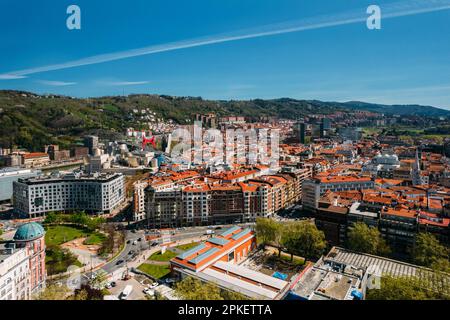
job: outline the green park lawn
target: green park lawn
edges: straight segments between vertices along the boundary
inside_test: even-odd
[[[177,246],[176,248],[181,250],[186,251],[200,244],[198,243],[200,242],[192,242],[194,243],[190,243]]]
[[[138,267],[139,270],[146,273],[156,279],[160,279],[164,277],[170,273],[170,269],[169,265],[156,265],[144,263]]]
[[[97,232],[95,232],[93,233],[87,237],[87,238],[84,242],[85,245],[100,245],[106,240],[106,236],[104,234]]]
[[[46,231],[45,237],[46,245],[59,245],[64,243],[79,238],[91,236],[90,232],[82,228],[75,227],[69,226],[59,225],[57,226],[47,226]]]
[[[168,250],[165,250],[167,251],[163,254],[161,254],[161,251],[159,251],[151,255],[148,260],[157,261],[161,261],[166,262],[170,261],[173,258],[177,256],[177,254],[172,251]]]

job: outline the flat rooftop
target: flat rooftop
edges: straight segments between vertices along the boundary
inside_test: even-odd
[[[316,266],[313,266],[304,273],[291,291],[294,294],[304,299],[311,300],[350,300],[352,291],[358,289],[360,281],[357,277],[336,272],[330,269],[321,268]]]
[[[63,175],[56,175],[40,176],[29,178],[23,179],[19,179],[19,182],[24,183],[29,185],[34,184],[40,184],[66,182],[70,181],[89,182],[93,182],[97,181],[108,182],[124,175],[120,173],[105,173],[83,174],[76,174],[70,173]]]
[[[326,264],[331,262],[349,266],[353,266],[357,268],[366,269],[370,266],[378,266],[383,274],[389,274],[393,276],[414,276],[419,272],[417,271],[423,268],[411,264],[382,257],[367,254],[355,252],[339,247],[333,247],[327,255],[323,259]]]

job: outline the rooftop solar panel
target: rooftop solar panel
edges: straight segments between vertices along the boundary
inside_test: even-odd
[[[233,240],[237,240],[242,237],[250,233],[251,231],[251,229],[247,228],[242,231],[236,234],[231,237]]]
[[[204,243],[201,244],[193,248],[178,255],[177,258],[181,259],[185,259],[190,256],[203,249],[206,247]]]
[[[229,244],[229,240],[221,238],[214,237],[209,239],[208,238],[208,242],[219,245],[223,246],[227,244],[228,242]]]
[[[238,230],[241,229],[239,226],[236,226],[232,227],[228,229],[221,233],[221,236],[225,236],[229,235]]]
[[[205,259],[218,252],[220,250],[217,248],[212,248],[202,254],[188,261],[191,263],[196,264],[197,264]]]

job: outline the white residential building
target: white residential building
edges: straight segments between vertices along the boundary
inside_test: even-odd
[[[303,207],[307,210],[315,210],[318,206],[318,202],[321,196],[327,191],[335,192],[355,190],[373,189],[375,185],[371,178],[364,177],[344,176],[329,176],[325,177],[315,178],[304,181],[302,187],[302,199]]]
[[[29,258],[25,248],[20,248],[8,247],[3,244],[0,244],[0,300],[25,300],[29,299],[31,289],[29,280],[28,279],[30,273],[29,262]]]
[[[73,211],[77,210],[95,213],[109,213],[120,205],[125,200],[125,185],[124,176],[119,173],[97,173],[88,175],[77,172],[78,173],[67,174],[63,176],[50,176],[27,179],[19,179],[13,186],[13,197],[15,210],[20,214],[31,217],[44,216],[47,212],[62,211]]]

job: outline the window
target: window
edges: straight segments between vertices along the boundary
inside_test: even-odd
[[[228,261],[234,261],[234,251],[233,251],[229,253],[228,256]]]

